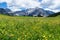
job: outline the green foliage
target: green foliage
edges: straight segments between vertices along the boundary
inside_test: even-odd
[[[54,17],[43,17],[45,18],[41,17],[17,17],[19,16],[15,17],[3,15],[0,15],[0,40],[60,40],[60,16]]]

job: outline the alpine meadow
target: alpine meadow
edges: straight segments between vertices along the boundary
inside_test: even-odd
[[[60,40],[60,16],[52,17],[33,17],[19,16],[13,16],[1,15],[0,13],[0,40]]]

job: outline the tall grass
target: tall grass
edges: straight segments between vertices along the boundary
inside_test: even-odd
[[[43,17],[45,18],[41,17],[16,17],[3,15],[0,15],[0,40],[60,40],[60,16],[56,17]]]

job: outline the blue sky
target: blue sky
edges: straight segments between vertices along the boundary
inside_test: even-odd
[[[7,8],[7,3],[6,2],[2,2],[1,4],[0,2],[0,8]]]
[[[47,10],[53,11],[56,12],[60,11],[60,0],[0,0],[0,8],[8,8],[12,10],[12,11],[23,10],[21,9],[32,8],[39,7],[44,9]]]

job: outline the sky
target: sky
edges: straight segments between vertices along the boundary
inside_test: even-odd
[[[42,8],[46,10],[49,10],[55,12],[60,12],[60,0],[0,0],[0,8],[8,8],[12,10],[12,11],[16,11],[29,8],[36,8],[37,7]]]

